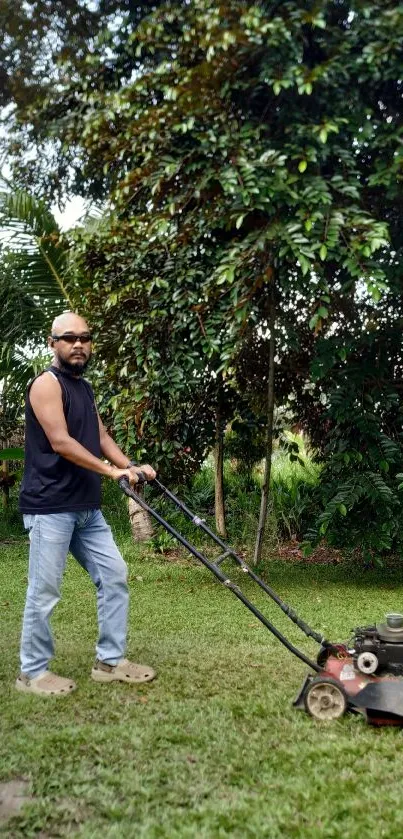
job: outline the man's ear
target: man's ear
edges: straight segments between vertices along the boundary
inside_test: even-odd
[[[55,343],[55,342],[51,336],[48,336],[48,347],[53,348]]]

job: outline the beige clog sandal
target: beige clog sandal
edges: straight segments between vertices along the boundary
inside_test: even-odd
[[[124,659],[116,665],[113,666],[97,660],[91,672],[92,679],[98,682],[109,682],[118,681],[130,683],[141,683],[148,682],[154,679],[156,675],[155,671],[150,667],[134,663]]]
[[[50,671],[46,671],[37,677],[31,678],[22,673],[19,676],[16,681],[16,688],[21,692],[34,694],[44,696],[66,696],[76,689],[76,685],[73,680],[59,676]]]

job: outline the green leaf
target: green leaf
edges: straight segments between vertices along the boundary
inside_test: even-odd
[[[342,503],[343,504],[340,504],[338,508],[341,515],[344,517],[347,515],[347,510],[346,506]]]
[[[307,161],[305,160],[301,160],[299,163],[298,168],[300,172],[301,173],[305,172],[307,168]]]
[[[314,549],[314,548],[311,542],[307,541],[300,543],[300,548],[304,557],[308,558],[313,553]]]
[[[327,246],[324,244],[322,244],[319,253],[320,258],[323,262],[326,258],[327,254]]]
[[[300,253],[298,255],[298,260],[301,267],[302,272],[303,276],[306,276],[309,271],[311,267],[311,265],[309,261],[305,256]]]

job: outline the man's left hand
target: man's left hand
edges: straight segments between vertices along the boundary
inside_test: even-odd
[[[148,464],[144,464],[137,467],[133,467],[132,466],[138,475],[140,471],[148,481],[151,481],[155,479],[157,474],[155,470],[149,465]]]

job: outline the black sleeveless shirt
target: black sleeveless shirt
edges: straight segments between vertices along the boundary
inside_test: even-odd
[[[101,475],[76,465],[64,458],[53,450],[43,429],[36,417],[32,408],[29,396],[32,381],[27,389],[25,412],[26,421],[24,474],[20,494],[20,512],[28,514],[43,514],[75,511],[99,508],[101,499]],[[93,392],[89,383],[85,379],[75,377],[52,366],[45,373],[55,375],[61,387],[63,408],[69,434],[96,457],[101,457],[99,427]]]

